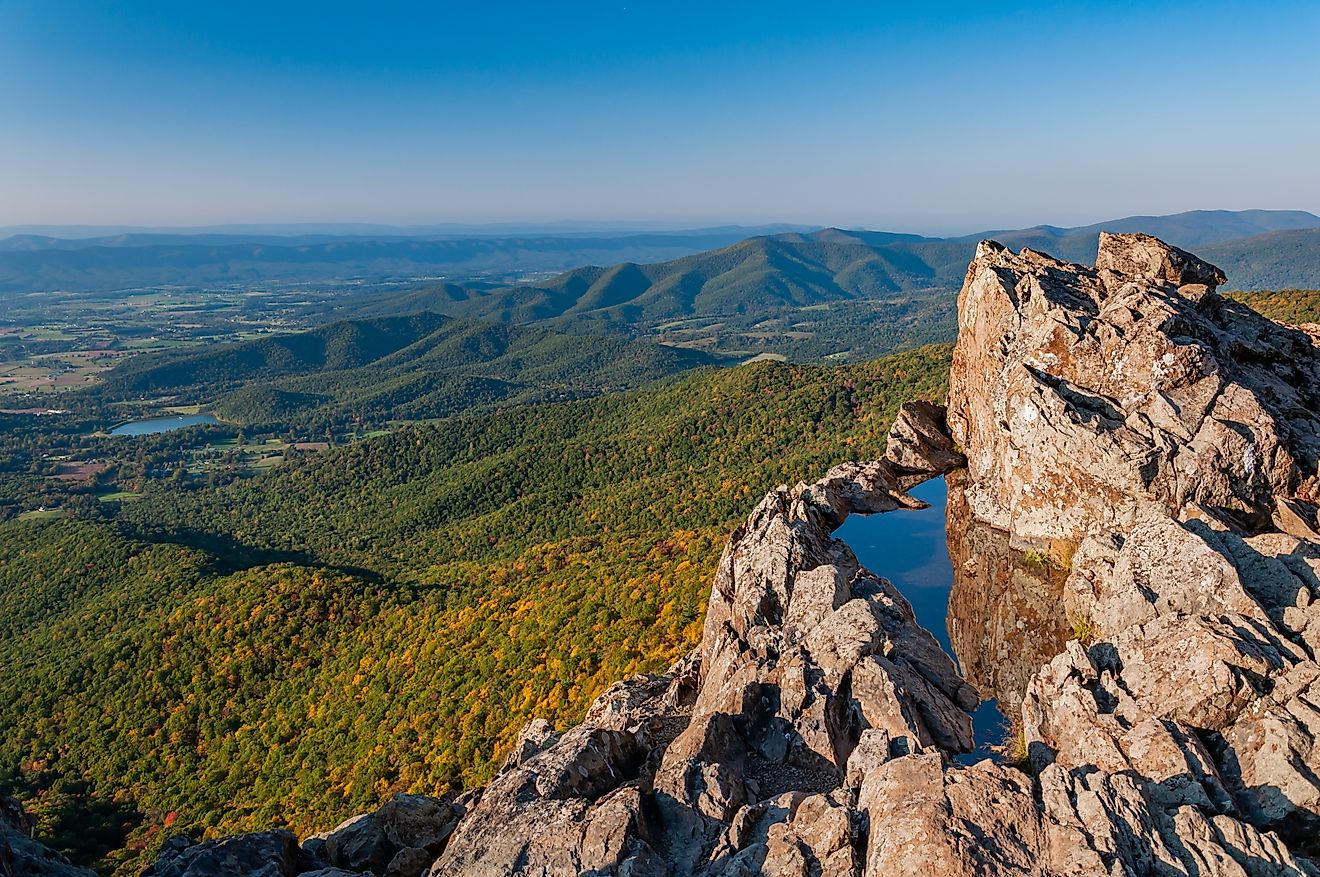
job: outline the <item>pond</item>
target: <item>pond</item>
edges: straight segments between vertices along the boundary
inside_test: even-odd
[[[126,422],[110,430],[110,435],[121,436],[138,436],[162,433],[197,425],[216,424],[221,423],[212,414],[201,414],[165,416]]]
[[[919,624],[933,634],[947,653],[956,654],[950,639],[948,622],[950,595],[954,586],[954,575],[946,534],[947,485],[942,477],[924,483],[911,491],[911,495],[929,504],[929,508],[913,511],[895,511],[883,514],[850,516],[834,535],[845,541],[868,570],[891,581],[911,603]],[[986,757],[1000,759],[989,747],[1002,744],[1007,733],[1007,723],[988,693],[982,693],[987,699],[972,717],[977,749],[959,760],[974,762]]]

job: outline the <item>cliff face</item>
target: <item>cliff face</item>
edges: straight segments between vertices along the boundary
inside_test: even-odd
[[[169,847],[155,873],[201,877],[218,855],[238,862],[250,844],[266,844],[270,873],[369,873],[395,875],[613,874],[622,875],[1249,875],[1320,874],[1307,860],[1320,811],[1320,665],[1320,545],[1316,517],[1320,354],[1307,334],[1271,323],[1215,294],[1219,270],[1147,236],[1105,235],[1095,269],[982,243],[963,286],[949,413],[928,404],[905,405],[882,460],[837,467],[817,482],[772,491],[732,536],[718,567],[699,649],[662,676],[621,681],[598,699],[580,726],[559,733],[542,722],[529,725],[493,783],[450,802],[405,798],[296,847],[278,832]],[[950,526],[951,553],[960,572],[954,638],[980,683],[1017,702],[1030,764],[960,764],[951,756],[973,749],[970,718],[979,698],[891,583],[865,568],[832,533],[850,513],[898,512],[917,503],[905,493],[914,483],[963,465]]]
[[[1104,235],[1095,271],[984,244],[970,269],[960,302],[960,337],[954,356],[949,422],[953,435],[968,448],[967,501],[975,516],[1004,530],[1012,541],[1046,554],[1065,575],[1059,609],[1090,647],[1073,643],[1030,681],[1023,710],[1024,733],[1036,763],[1140,775],[1155,795],[1209,812],[1231,813],[1301,844],[1317,836],[1320,699],[1320,607],[1315,604],[1320,543],[1316,533],[1317,459],[1320,455],[1320,358],[1309,334],[1277,325],[1215,294],[1219,270],[1147,236]]]

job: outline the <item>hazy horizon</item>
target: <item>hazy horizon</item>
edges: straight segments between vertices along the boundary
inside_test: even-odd
[[[497,221],[486,223],[444,221],[406,224],[345,221],[296,222],[232,222],[197,225],[157,225],[54,223],[23,223],[0,226],[0,236],[33,235],[77,239],[119,234],[190,234],[372,236],[453,234],[481,236],[543,234],[659,234],[709,230],[723,227],[753,230],[779,228],[835,228],[916,234],[932,237],[959,237],[977,233],[1044,226],[1061,227],[1080,227],[1137,216],[1165,216],[1148,212],[1137,212],[1064,223],[1050,220],[976,225],[903,224],[872,226],[826,223],[695,220],[686,222],[637,219],[610,220],[564,219],[541,221]],[[1304,212],[1320,216],[1314,209],[1265,207],[1241,209],[1276,212]],[[1171,214],[1224,210],[1228,208],[1196,208]]]
[[[385,2],[366,16],[351,4],[176,4],[141,1],[109,7],[66,0],[0,3],[0,111],[9,122],[0,143],[0,225],[209,226],[231,224],[511,224],[648,222],[689,227],[783,223],[951,234],[1044,224],[1074,226],[1134,214],[1160,215],[1196,209],[1320,209],[1320,176],[1312,172],[1320,115],[1312,112],[1320,68],[1311,44],[1320,27],[1320,7],[1306,3],[1125,4],[841,4],[815,15],[788,3],[578,5],[569,10],[513,2],[476,9],[444,3],[420,10]]]

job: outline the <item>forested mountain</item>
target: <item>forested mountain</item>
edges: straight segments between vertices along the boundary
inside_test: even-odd
[[[949,349],[938,346],[843,369],[760,363],[700,373],[665,387],[458,418],[297,460],[286,469],[221,488],[179,489],[163,482],[121,511],[119,521],[13,521],[0,527],[0,660],[13,669],[0,682],[0,781],[24,794],[47,839],[127,876],[149,861],[166,833],[290,825],[305,833],[375,804],[395,790],[430,792],[488,777],[499,751],[529,716],[575,721],[591,697],[620,676],[661,667],[696,642],[710,574],[729,526],[761,492],[847,458],[876,456],[899,402],[944,394]]]
[[[136,356],[107,373],[102,381],[103,392],[110,396],[146,395],[198,386],[221,386],[256,379],[267,380],[282,376],[318,371],[346,369],[365,365],[418,342],[451,320],[433,312],[361,321],[342,321],[310,331],[196,349],[174,350]]]
[[[1249,290],[1320,289],[1320,230],[1272,231],[1249,239],[1202,247],[1200,253],[1223,269],[1229,277],[1228,287]]]
[[[454,313],[520,322],[584,316],[622,324],[686,316],[768,313],[780,308],[799,308],[839,301],[885,297],[902,291],[948,285],[953,279],[942,258],[937,265],[910,254],[914,244],[941,255],[949,250],[948,267],[953,265],[961,245],[926,242],[914,237],[831,229],[808,235],[795,234],[753,238],[725,248],[672,261],[645,265],[626,263],[606,268],[582,267],[545,282],[489,292],[449,304]]]
[[[389,420],[442,417],[494,402],[567,398],[632,387],[720,360],[707,354],[618,337],[570,335],[545,328],[455,320],[432,312],[404,316],[338,322],[315,330],[243,342],[170,351],[135,357],[108,372],[98,395],[114,399],[171,394],[181,401],[210,403],[221,417],[244,424],[288,423],[330,425],[348,419],[379,424]]]

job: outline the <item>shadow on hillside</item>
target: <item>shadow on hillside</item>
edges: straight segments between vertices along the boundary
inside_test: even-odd
[[[84,782],[45,774],[32,781],[14,780],[0,784],[0,793],[21,796],[24,807],[36,822],[35,836],[42,843],[64,854],[75,864],[87,867],[101,866],[107,856],[124,847],[129,835],[143,820],[143,814],[130,805],[97,794]]]
[[[273,548],[248,544],[229,534],[190,528],[172,528],[168,530],[147,529],[129,526],[123,528],[126,536],[150,543],[177,545],[201,551],[210,557],[209,570],[219,575],[226,575],[273,564],[288,563],[350,576],[371,584],[382,584],[386,582],[385,576],[377,570],[358,566],[328,563],[311,551]]]

